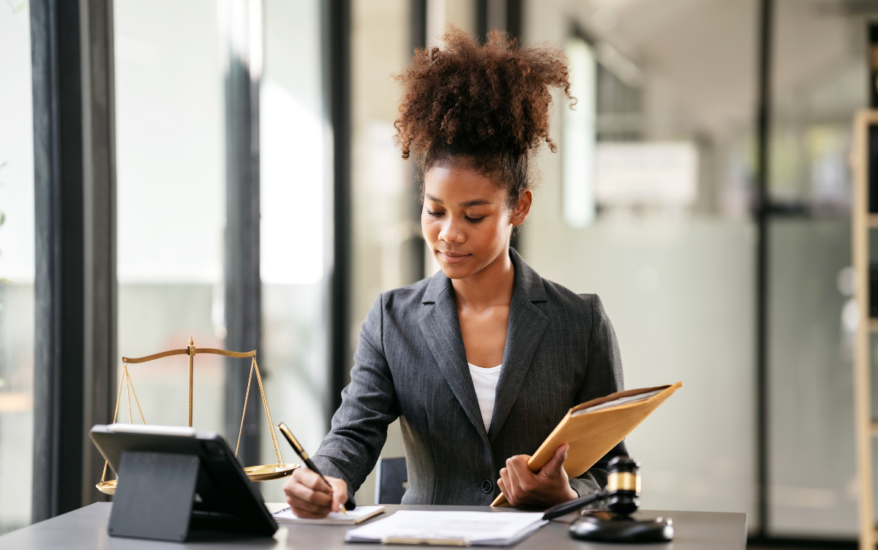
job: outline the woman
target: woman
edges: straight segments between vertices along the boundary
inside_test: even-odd
[[[362,326],[350,383],[343,391],[343,403],[334,416],[331,430],[313,458],[332,485],[331,489],[312,471],[298,468],[284,486],[288,502],[299,517],[321,517],[338,509],[373,469],[386,438],[386,426],[399,417],[409,472],[404,504],[487,505],[502,491],[513,505],[553,505],[600,489],[606,482],[605,464],[613,455],[626,453],[622,443],[580,478],[569,479],[563,468],[567,445],[558,448],[552,460],[535,474],[525,466],[528,459],[572,406],[622,389],[622,366],[613,329],[596,295],[578,295],[541,277],[509,246],[513,230],[525,221],[533,200],[528,171],[529,157],[544,140],[553,152],[557,149],[549,137],[550,88],[562,88],[569,98],[568,70],[563,53],[552,47],[515,48],[502,34],[493,33],[484,47],[453,27],[443,37],[444,47],[417,51],[408,70],[397,77],[405,89],[396,134],[405,159],[413,152],[423,175],[422,230],[427,243],[442,269],[435,276],[379,296]]]

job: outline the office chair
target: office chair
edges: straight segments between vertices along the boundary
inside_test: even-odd
[[[407,482],[407,467],[405,457],[396,457],[392,458],[379,458],[376,471],[376,504],[400,504],[403,496],[406,490]]]

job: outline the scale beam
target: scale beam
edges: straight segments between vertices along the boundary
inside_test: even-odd
[[[190,355],[190,348],[171,350],[139,358],[132,358],[122,357],[123,362],[131,364],[143,363],[175,355]],[[257,350],[246,352],[235,352],[212,348],[197,348],[193,346],[191,354],[207,354],[220,355],[235,358],[248,358],[256,356]]]

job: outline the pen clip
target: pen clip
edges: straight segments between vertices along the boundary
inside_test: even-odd
[[[286,423],[282,422],[278,424],[278,429],[291,445],[300,457],[304,460],[308,460],[310,458],[302,446],[295,437],[285,424]]]

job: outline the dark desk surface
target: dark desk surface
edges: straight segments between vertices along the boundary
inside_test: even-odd
[[[676,550],[713,549],[744,549],[746,544],[746,515],[742,513],[672,512],[644,511],[638,515],[645,517],[672,517],[676,532],[674,541],[666,545],[653,544],[633,546],[593,544],[572,540],[567,533],[568,524],[575,516],[571,515],[553,521],[514,547],[518,550],[545,548],[562,549],[602,548],[615,550],[668,548]],[[67,514],[0,536],[0,549],[34,550],[51,548],[129,550],[182,548],[180,543],[164,543],[132,539],[112,538],[106,535],[111,503],[97,503]],[[344,544],[344,535],[349,526],[287,525],[279,528],[273,539],[242,538],[230,535],[217,534],[185,545],[205,549],[231,548],[276,549],[329,549],[352,548],[367,550],[378,546],[366,544]],[[430,510],[457,510],[490,511],[489,507],[413,506],[389,506],[381,518],[399,509]],[[426,547],[393,545],[393,549]]]

